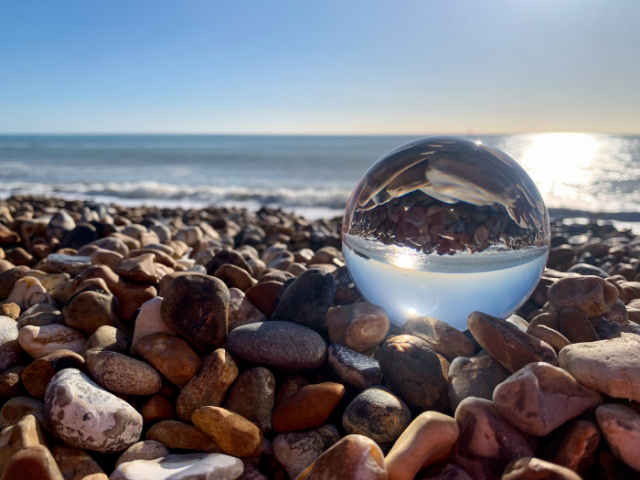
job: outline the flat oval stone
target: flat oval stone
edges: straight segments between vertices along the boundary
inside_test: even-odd
[[[340,434],[336,427],[332,425],[323,425],[323,426],[304,432],[296,432],[279,434],[273,441],[273,451],[276,458],[285,469],[290,478],[295,478],[325,451],[340,440]]]
[[[263,367],[254,367],[242,373],[233,384],[225,402],[225,408],[238,414],[250,421],[256,424],[263,434],[268,433],[271,429],[271,416],[274,408],[276,380],[272,373],[267,369]]]
[[[45,399],[46,414],[55,433],[66,443],[71,446],[108,453],[122,451],[138,441],[142,430],[142,416],[127,403],[98,386],[86,375],[75,369],[66,369],[57,373],[50,382],[46,390]]]
[[[382,343],[389,332],[390,322],[386,312],[381,307],[365,302],[359,302],[351,304],[333,307],[327,312],[326,321],[330,340],[360,353],[364,352]]]
[[[291,322],[271,321],[241,326],[232,331],[227,339],[226,348],[231,354],[248,362],[279,368],[285,370],[300,370],[320,367],[325,363],[327,351],[327,345],[320,335],[311,329]]]
[[[244,468],[242,461],[229,455],[213,453],[214,454],[193,454],[171,455],[153,460],[137,460],[119,465],[110,477],[110,480],[234,480],[242,475]]]
[[[72,351],[79,354],[83,352],[86,342],[85,337],[77,331],[63,325],[55,325],[35,326],[26,326],[21,329],[18,336],[18,340],[22,348],[35,359],[43,357],[58,350],[64,349]]]
[[[153,395],[162,389],[162,380],[158,372],[152,367],[146,363],[119,353],[105,350],[101,351],[91,351],[87,352],[87,366],[90,373],[97,383],[111,392],[134,395]]]
[[[205,406],[193,412],[192,421],[196,427],[212,438],[224,453],[237,457],[253,457],[259,455],[262,450],[263,439],[258,427],[240,415],[220,407]]]
[[[273,429],[278,432],[286,432],[309,429],[322,425],[330,416],[344,395],[345,389],[343,385],[331,382],[303,386],[299,391],[282,401],[273,412],[271,419]]]
[[[390,391],[382,387],[374,387],[364,391],[354,398],[345,410],[342,419],[342,423],[346,432],[352,434],[360,434],[372,439],[381,445],[388,445],[395,441],[409,425],[411,421],[411,412],[405,403]]]
[[[164,333],[157,333],[140,338],[134,346],[136,352],[155,368],[168,380],[178,386],[183,386],[196,375],[201,366],[201,362],[199,358],[186,341],[180,338],[170,336]]]
[[[161,315],[166,324],[181,334],[197,350],[203,352],[209,352],[221,346],[227,338],[228,326],[228,311],[230,298],[227,286],[220,280],[216,278],[197,274],[188,274],[176,277],[170,284],[165,294],[161,308]]]
[[[585,386],[616,398],[632,399],[640,402],[640,337],[633,335],[594,342],[573,344],[562,349],[558,357],[560,367],[566,370],[579,382]]]
[[[528,363],[544,361],[553,365],[557,364],[557,358],[554,350],[547,344],[538,339],[522,331],[513,325],[499,318],[479,312],[472,312],[468,318],[468,326],[476,341],[508,370],[513,373],[519,370]]]

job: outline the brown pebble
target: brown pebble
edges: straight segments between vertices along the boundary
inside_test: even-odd
[[[313,428],[321,425],[327,420],[342,398],[345,392],[344,386],[338,383],[327,382],[303,387],[298,392],[282,401],[274,410],[271,419],[273,429],[278,432],[288,432]]]
[[[193,425],[175,420],[166,420],[154,424],[148,431],[145,439],[158,441],[170,449],[193,450],[212,453],[221,453],[220,449],[211,438]]]
[[[258,427],[240,415],[220,407],[207,406],[198,409],[193,413],[192,420],[195,426],[212,438],[221,450],[226,454],[237,457],[253,457],[261,454],[263,439]]]
[[[175,410],[173,405],[164,395],[156,394],[151,397],[142,407],[140,411],[145,425],[149,425],[160,420],[172,420],[175,416]]]
[[[198,356],[191,348],[186,341],[180,338],[170,336],[164,333],[157,333],[140,338],[134,346],[135,351],[155,368],[168,380],[178,386],[183,386],[197,374],[201,366],[201,362]]]

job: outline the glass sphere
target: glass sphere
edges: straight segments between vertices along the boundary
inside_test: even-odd
[[[364,299],[385,309],[393,323],[401,325],[411,316],[428,316],[444,321],[461,330],[466,330],[468,314],[478,310],[505,319],[524,303],[535,287],[544,269],[548,255],[550,234],[548,212],[535,185],[525,171],[508,155],[479,141],[463,137],[433,136],[407,143],[383,157],[366,172],[352,193],[344,216],[342,232],[343,250],[350,275]]]

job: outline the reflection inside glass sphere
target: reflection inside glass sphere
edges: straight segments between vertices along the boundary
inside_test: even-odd
[[[382,158],[366,172],[351,195],[343,221],[343,247],[350,275],[365,299],[384,308],[394,323],[402,325],[410,315],[431,316],[464,330],[468,314],[476,310],[505,318],[518,308],[533,290],[544,268],[548,252],[549,234],[548,214],[538,190],[526,173],[515,161],[499,150],[470,139],[458,137],[428,137],[402,146]]]

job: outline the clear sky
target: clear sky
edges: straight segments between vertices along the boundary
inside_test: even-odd
[[[221,1],[161,0],[0,0],[0,133],[196,133],[345,134],[501,133],[555,131],[640,133],[640,0],[441,0],[437,1],[263,0]]]

